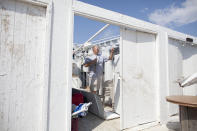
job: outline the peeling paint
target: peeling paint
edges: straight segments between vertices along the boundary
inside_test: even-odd
[[[13,0],[0,0],[1,3],[0,8],[1,37],[0,38],[1,43],[0,66],[0,88],[0,97],[0,120],[4,123],[0,122],[0,126],[3,131],[12,130],[20,131],[23,130],[28,130],[32,131],[37,130],[43,130],[43,117],[42,113],[43,105],[43,101],[40,100],[43,99],[43,92],[44,60],[43,55],[45,50],[44,46],[46,39],[46,19],[43,17],[39,17],[39,15],[45,15],[46,9],[41,10],[37,10],[38,6]],[[31,14],[27,12],[27,8],[31,8]],[[32,126],[32,121],[37,121],[35,122]],[[24,121],[27,123],[24,126]]]
[[[13,57],[15,57],[15,58],[17,62],[17,63],[23,58],[24,54],[24,45],[22,44],[15,44],[13,50]]]
[[[10,23],[9,19],[10,15],[6,14],[5,16],[6,17],[2,19],[2,24],[4,28],[4,31],[7,32],[8,32]]]
[[[14,44],[11,42],[7,44],[6,45],[6,46],[9,51],[11,55],[17,62],[18,63],[24,56],[24,44]]]

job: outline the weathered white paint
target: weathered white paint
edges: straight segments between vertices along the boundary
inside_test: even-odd
[[[0,27],[1,31],[0,36],[0,89],[0,116],[0,127],[1,131],[23,131],[27,130],[32,131],[39,130],[43,130],[45,121],[43,121],[43,113],[46,112],[43,101],[45,96],[44,93],[44,71],[45,57],[46,35],[47,34],[46,29],[46,8],[44,7],[37,6],[22,2],[7,0],[9,1],[0,0],[0,16],[1,22]]]
[[[52,14],[53,12],[52,23],[53,27],[52,28],[52,35],[51,58],[50,77],[49,84],[50,82],[49,91],[49,103],[48,130],[51,131],[70,131],[71,127],[71,90],[72,84],[71,86],[72,78],[72,46],[73,40],[72,42],[73,30],[73,17],[74,15],[72,11],[72,0],[53,0],[53,7]]]
[[[160,31],[157,36],[156,41],[156,76],[157,76],[156,78],[157,82],[155,83],[157,88],[157,105],[158,121],[162,123],[164,123],[167,121],[168,117],[168,105],[165,99],[165,98],[168,94],[168,86],[169,88],[168,81],[168,36],[166,32],[164,32]]]
[[[50,95],[49,94],[50,89],[49,91],[50,83],[49,85],[50,77],[50,60],[51,54],[50,56],[51,52],[51,38],[52,32],[51,34],[52,22],[51,24],[52,16],[52,2],[50,2],[49,4],[48,2],[46,16],[47,20],[46,27],[47,28],[46,31],[47,32],[46,36],[45,53],[45,57],[44,55],[45,60],[43,61],[45,61],[44,66],[44,91],[43,108],[43,119],[44,123],[43,126],[43,130],[46,131],[48,130],[49,114],[48,116],[49,112],[49,99]]]
[[[72,0],[53,0],[52,18],[51,40],[51,48],[48,42],[49,37],[47,32],[51,30],[48,28],[49,22],[48,15],[51,11],[47,12],[49,0],[23,0],[24,2],[17,0],[0,0],[0,82],[0,128],[2,131],[6,130],[23,131],[46,130],[45,124],[50,131],[59,130],[70,130],[71,111],[71,89],[72,67],[71,59],[72,55],[73,16],[73,12],[80,15],[93,19],[114,24],[123,27],[128,27],[136,29],[139,31],[147,32],[156,34],[156,53],[155,62],[157,66],[155,76],[159,76],[153,81],[157,88],[153,90],[158,94],[153,96],[157,98],[157,107],[153,109],[157,116],[157,121],[165,122],[170,112],[165,97],[171,93],[178,93],[174,89],[175,85],[171,83],[171,80],[177,77],[181,71],[179,66],[173,75],[170,71],[173,66],[170,62],[174,58],[177,65],[180,63],[180,53],[182,56],[182,76],[188,76],[196,71],[197,62],[196,47],[188,45],[179,47],[177,44],[182,42],[175,44],[168,45],[168,38],[171,38],[184,41],[186,37],[190,37],[194,39],[194,43],[197,44],[197,38],[146,22],[138,20],[134,18],[77,1],[72,6]],[[192,87],[185,87],[182,94],[196,95],[196,84]],[[170,54],[174,49],[177,55],[170,58]],[[125,66],[124,60],[121,60],[120,69]],[[122,119],[131,119],[126,116]],[[121,97],[125,93],[121,91]],[[2,5],[7,8],[2,8]],[[139,116],[144,117],[143,114]],[[49,99],[46,99],[47,95]]]
[[[174,71],[176,71],[172,73],[172,69],[168,71],[171,72],[171,74],[177,76],[173,79],[176,80],[182,77],[186,77],[192,74],[197,71],[196,67],[197,65],[197,47],[195,46],[187,45],[182,43],[184,42],[180,41],[173,39],[169,39],[169,47],[171,48],[171,52],[169,52],[169,56],[173,59],[169,60],[171,64],[174,64]],[[186,95],[197,95],[197,85],[193,85],[188,87],[183,88],[183,94]],[[176,87],[178,85],[174,83]],[[176,72],[177,70],[177,74]],[[176,92],[177,94],[177,91]]]
[[[123,129],[139,125],[145,123],[153,122],[157,120],[156,107],[156,98],[155,77],[155,73],[154,75],[155,69],[155,44],[156,42],[155,35],[151,34],[128,29],[121,29],[122,45],[121,43],[122,49],[122,57],[121,57],[123,65],[122,66],[122,80],[123,78],[122,85],[122,106],[121,119],[122,125],[121,129]]]
[[[182,45],[176,41],[171,39],[169,39],[168,50],[168,64],[169,80],[169,86],[168,95],[182,95],[182,89],[176,81],[181,78],[182,74],[182,65],[183,67],[182,59],[182,55],[179,49]],[[169,115],[173,115],[178,113],[179,111],[178,106],[174,104],[169,103]]]
[[[70,130],[70,122],[71,90],[68,86],[71,81],[70,77],[72,69],[69,61],[71,60],[72,40],[72,25],[73,14],[71,9],[72,7],[72,1],[68,0],[62,1],[53,1],[54,5],[53,10],[48,9],[50,5],[48,0],[41,0],[37,1],[29,0],[23,0],[23,2],[13,0],[5,1],[1,0],[1,7],[4,3],[8,9],[4,11],[0,8],[1,12],[0,13],[1,22],[8,22],[11,24],[4,26],[0,26],[1,32],[1,69],[1,85],[5,86],[1,90],[0,100],[3,102],[1,108],[2,121],[0,121],[2,128],[0,129],[21,130]],[[52,34],[48,35],[47,31],[51,31],[49,26],[51,22],[52,26]],[[67,12],[64,16],[58,15],[63,12]],[[50,13],[54,13],[52,17],[50,17]],[[52,47],[49,46],[48,43],[52,43]],[[9,16],[3,14],[7,12]],[[50,41],[50,37],[53,37],[52,41]],[[3,32],[3,30],[8,30],[7,32]],[[47,92],[49,87],[49,93]],[[70,15],[70,17],[66,16]]]
[[[197,46],[184,45],[186,46],[183,47],[182,45],[181,52],[183,56],[183,76],[186,77],[194,73],[195,72],[197,72]],[[186,95],[192,95],[196,96],[197,94],[197,85],[195,84],[184,88],[183,90],[183,94]]]

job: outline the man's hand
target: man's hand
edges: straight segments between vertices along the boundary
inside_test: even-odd
[[[95,58],[92,62],[92,64],[95,64],[97,62],[97,58]]]
[[[84,64],[85,67],[89,67],[89,66],[97,63],[97,58],[95,58],[95,59],[91,61],[86,64]]]
[[[114,51],[114,48],[112,48],[110,52],[109,60],[112,60]]]
[[[114,48],[112,48],[111,51],[112,55],[114,52]]]

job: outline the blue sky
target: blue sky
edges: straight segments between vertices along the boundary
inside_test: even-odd
[[[130,16],[146,21],[164,26],[165,26],[174,30],[195,36],[197,36],[197,0],[80,0],[80,1],[101,7],[107,9],[121,13]],[[77,43],[82,43],[84,42],[96,32],[106,24],[104,23],[90,20],[86,18],[75,16],[74,35],[74,42]],[[118,35],[119,33],[119,28],[115,26],[110,26],[110,27],[106,29],[103,33],[98,36],[95,40],[98,39],[114,35]]]

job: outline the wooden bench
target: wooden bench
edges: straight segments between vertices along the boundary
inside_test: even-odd
[[[172,103],[180,105],[179,106],[179,115],[180,119],[181,131],[197,131],[197,96],[170,96],[166,97],[166,99],[167,101]]]

